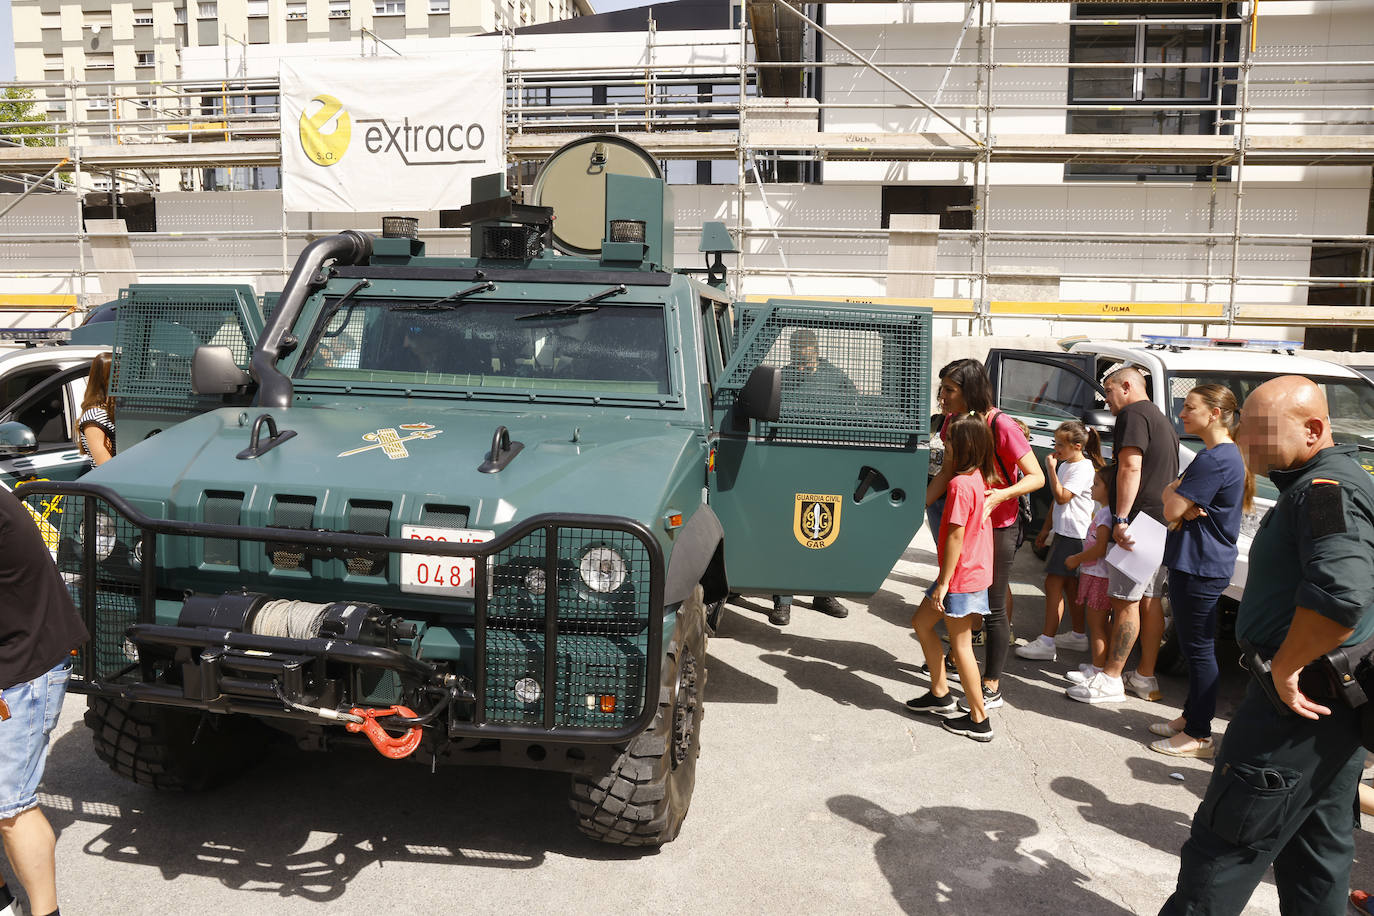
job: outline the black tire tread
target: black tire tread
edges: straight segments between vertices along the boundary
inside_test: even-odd
[[[573,775],[571,804],[578,817],[580,831],[599,841],[625,846],[658,846],[676,839],[687,810],[672,811],[668,803],[667,784],[673,773],[665,765],[672,726],[672,708],[677,681],[681,641],[697,631],[698,696],[703,696],[706,683],[705,616],[697,591],[695,598],[683,603],[693,607],[691,614],[683,614],[664,661],[665,675],[659,692],[658,709],[650,727],[630,741],[609,771],[600,777]],[[699,752],[699,740],[692,748],[694,758]]]
[[[96,754],[115,773],[131,781],[158,790],[192,792],[206,790],[233,780],[260,757],[268,735],[261,725],[245,718],[210,715],[202,727],[200,714],[92,694],[83,721],[91,731]]]

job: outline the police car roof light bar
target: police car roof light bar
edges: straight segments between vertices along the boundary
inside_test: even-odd
[[[1266,350],[1273,352],[1285,352],[1291,355],[1303,346],[1300,341],[1209,337],[1171,336],[1166,335],[1142,335],[1142,340],[1148,348],[1179,350],[1200,347],[1249,349]]]

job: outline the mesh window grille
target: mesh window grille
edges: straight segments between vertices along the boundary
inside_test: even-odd
[[[300,529],[310,529],[314,527],[315,498],[307,496],[278,495],[274,500],[272,514],[272,526]],[[304,554],[285,545],[266,545],[273,566],[279,570],[300,570],[306,567]]]
[[[120,305],[112,392],[121,411],[150,411],[194,409],[219,403],[217,397],[196,395],[191,389],[191,365],[195,349],[202,345],[229,346],[239,367],[247,368],[253,345],[261,330],[261,312],[249,287],[213,287],[208,290],[174,287],[146,291],[134,286]]]
[[[729,406],[756,366],[775,366],[784,370],[780,420],[775,424],[761,424],[760,434],[789,440],[905,446],[912,441],[924,441],[928,434],[931,317],[929,311],[913,309],[887,310],[816,304],[778,305],[740,310],[740,347],[717,392],[717,406]]]

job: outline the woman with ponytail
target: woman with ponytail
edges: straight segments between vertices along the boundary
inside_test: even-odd
[[[1234,572],[1242,514],[1251,507],[1255,482],[1231,436],[1240,412],[1234,394],[1223,385],[1198,385],[1188,393],[1179,414],[1185,433],[1201,438],[1204,446],[1182,476],[1164,489],[1164,515],[1170,524],[1163,561],[1168,570],[1170,602],[1179,643],[1188,665],[1189,689],[1181,717],[1149,727],[1162,738],[1150,745],[1153,750],[1173,756],[1212,758],[1214,750],[1211,727],[1216,704],[1218,673],[1214,644],[1218,601]]]

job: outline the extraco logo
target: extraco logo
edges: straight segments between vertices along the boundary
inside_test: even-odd
[[[351,119],[339,100],[329,95],[322,94],[314,97],[305,107],[299,120],[299,135],[302,148],[309,159],[318,165],[328,167],[338,163],[348,149],[351,137]],[[311,112],[314,103],[319,103],[320,107]]]

